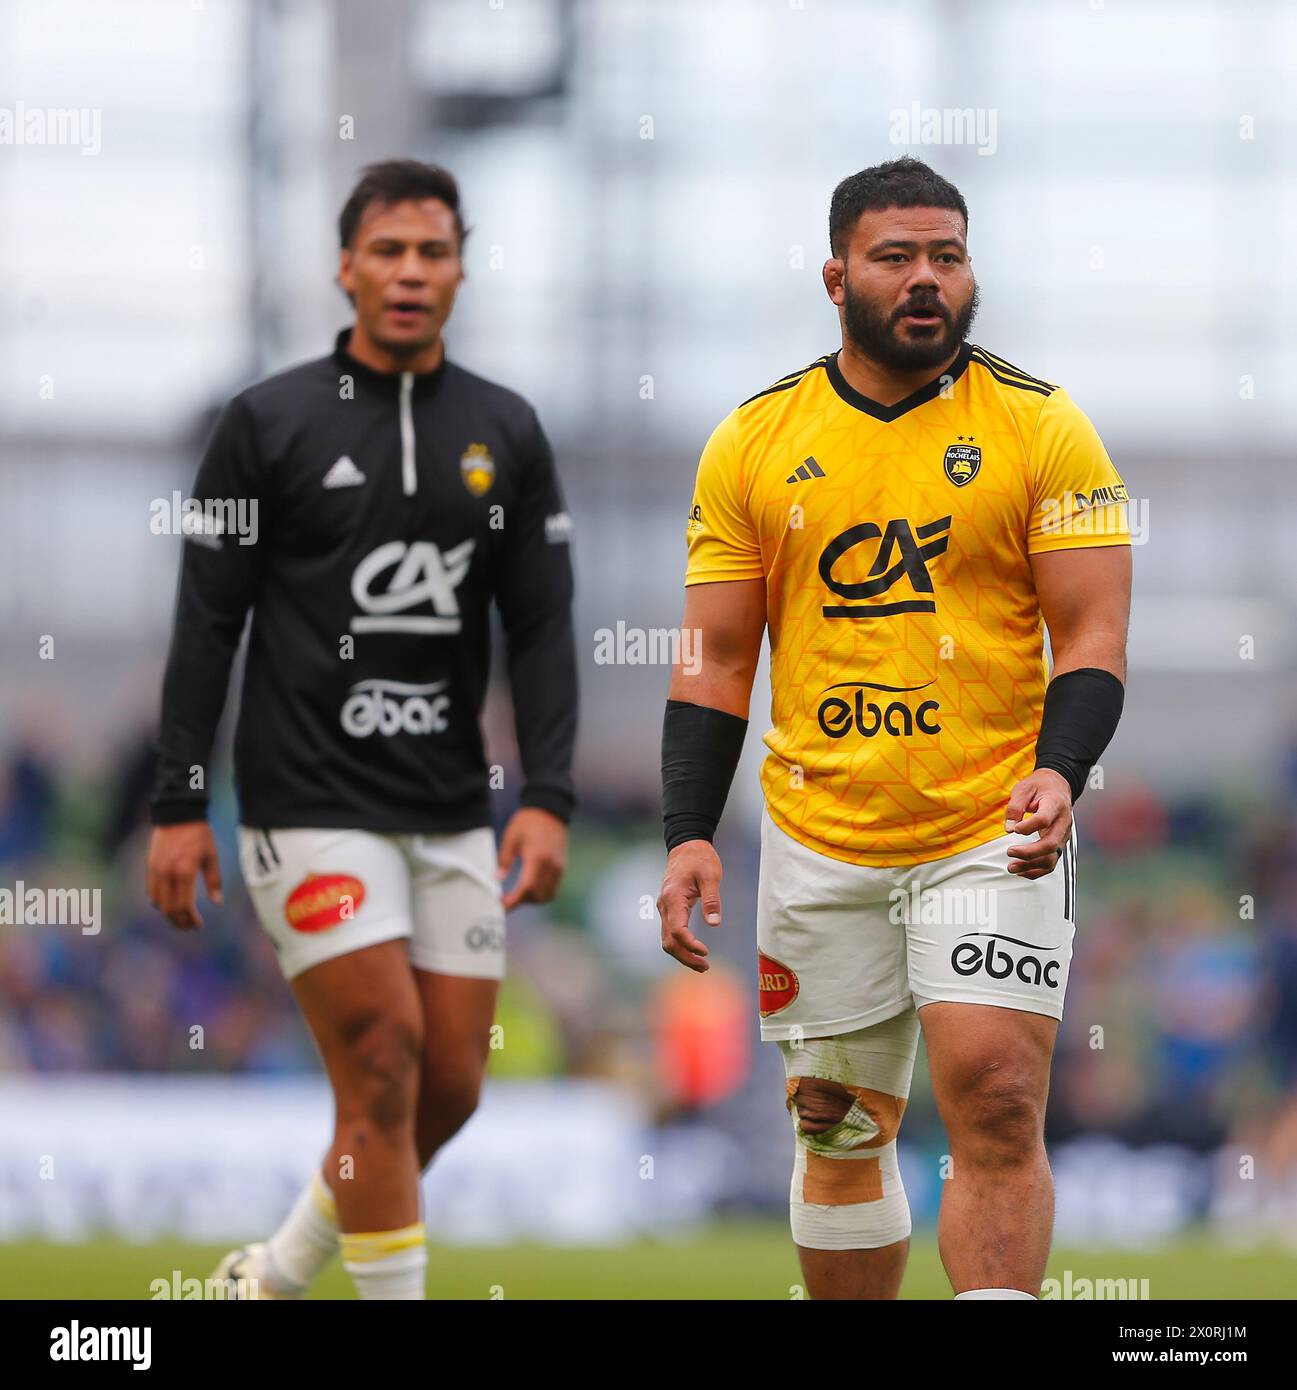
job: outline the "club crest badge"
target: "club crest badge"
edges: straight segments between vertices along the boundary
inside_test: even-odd
[[[944,471],[950,482],[957,487],[963,487],[978,474],[981,464],[981,449],[977,446],[961,443],[950,445],[946,451],[944,461]]]
[[[486,494],[493,484],[495,473],[495,463],[485,444],[471,443],[461,459],[461,475],[466,486],[474,496],[480,497]]]

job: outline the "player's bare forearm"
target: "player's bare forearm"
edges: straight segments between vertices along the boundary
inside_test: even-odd
[[[670,683],[669,698],[723,711],[746,719],[766,621],[766,593],[764,579],[689,585],[686,589],[683,635]]]
[[[746,719],[766,621],[766,593],[764,579],[695,584],[687,587],[682,639],[670,686],[669,700],[701,707],[690,715],[723,723],[721,745],[733,735],[732,762],[716,777],[721,789],[710,824],[714,827],[737,760]],[[723,868],[708,835],[683,839],[670,849],[658,907],[661,920],[663,950],[697,974],[707,972],[707,947],[689,928],[693,905],[700,902],[705,922],[718,927],[722,917],[720,889]],[[673,714],[670,705],[664,730],[664,805],[668,844],[672,844],[671,788],[667,786],[672,755],[667,746],[670,736],[684,734],[671,725]]]
[[[1051,640],[1053,659],[1053,675],[1058,676],[1074,670],[1093,668],[1108,671],[1124,684],[1127,672],[1126,646],[1127,642],[1125,625],[1118,627],[1098,616],[1068,640],[1062,642]]]

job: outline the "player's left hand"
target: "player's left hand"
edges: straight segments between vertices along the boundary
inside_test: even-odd
[[[502,899],[506,912],[521,903],[545,903],[554,899],[566,865],[567,827],[559,818],[540,808],[524,807],[516,811],[507,824],[500,842],[498,861],[498,879],[503,882],[521,858],[521,870],[514,886]]]
[[[1058,863],[1072,828],[1071,790],[1066,780],[1057,771],[1042,768],[1035,771],[1014,786],[1006,811],[1006,833],[1040,834],[1037,840],[1009,847],[1009,872],[1028,879],[1040,878],[1052,872]]]

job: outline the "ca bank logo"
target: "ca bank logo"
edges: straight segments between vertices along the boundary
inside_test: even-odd
[[[927,563],[947,551],[952,517],[948,515],[913,528],[905,518],[888,520],[885,530],[872,522],[859,523],[834,538],[821,553],[818,569],[821,579],[833,593],[852,602],[822,607],[825,618],[870,619],[909,613],[935,613],[935,598],[917,597],[882,603],[858,601],[877,599],[903,579],[916,595],[933,595],[934,589]],[[840,571],[854,567],[858,573],[861,562],[849,552],[878,541],[865,579],[850,580]]]
[[[354,633],[395,632],[409,634],[452,634],[461,631],[462,621],[455,591],[468,570],[475,543],[471,538],[443,553],[431,542],[390,541],[374,550],[355,568],[351,585],[352,596],[364,615],[352,617],[350,627]],[[411,614],[408,610],[430,603],[434,613]]]

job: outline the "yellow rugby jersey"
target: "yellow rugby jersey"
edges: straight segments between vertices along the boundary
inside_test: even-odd
[[[923,862],[969,849],[1004,834],[1004,812],[1013,783],[1032,772],[1048,676],[1043,627],[1028,558],[1034,552],[1129,543],[1126,490],[1091,423],[1063,391],[967,342],[943,376],[893,406],[883,406],[852,389],[831,353],[738,406],[715,430],[702,454],[689,518],[687,584],[765,578],[771,652],[772,718],[761,782],[774,823],[805,845],[838,860],[883,867]]]

